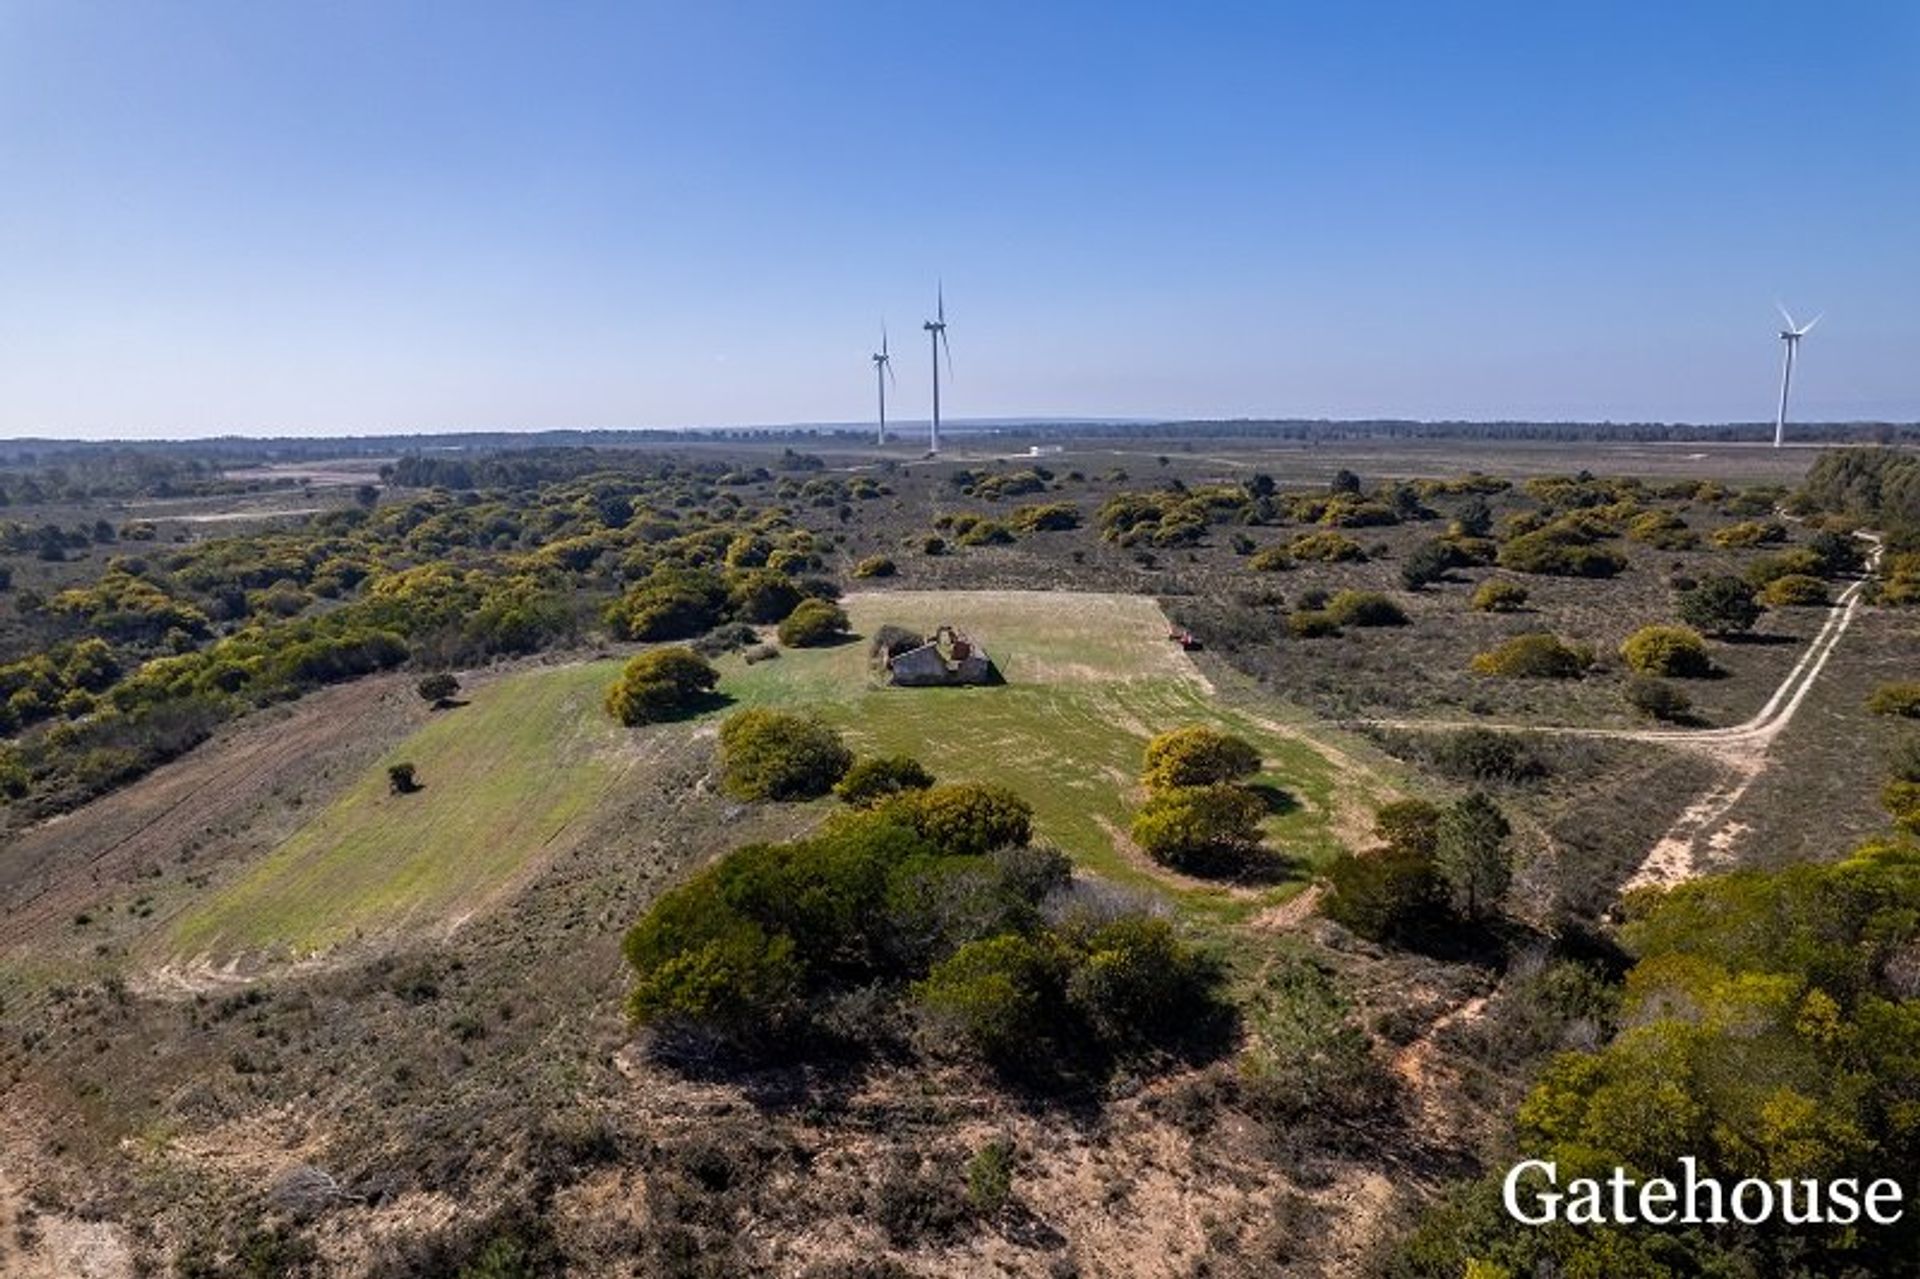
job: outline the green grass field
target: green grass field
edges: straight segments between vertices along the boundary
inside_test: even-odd
[[[297,954],[315,951],[368,931],[413,923],[434,927],[482,906],[537,854],[563,836],[631,766],[620,758],[621,734],[599,705],[618,663],[595,663],[519,674],[483,684],[470,694],[470,704],[437,713],[322,812],[235,881],[176,918],[167,941],[176,954],[195,955],[261,948]],[[385,766],[402,761],[414,762],[424,789],[404,797],[390,794]]]
[[[990,780],[1010,786],[1034,805],[1038,830],[1086,867],[1119,882],[1157,888],[1208,914],[1237,917],[1292,894],[1343,845],[1337,829],[1360,822],[1391,790],[1382,777],[1354,764],[1351,753],[1321,746],[1279,721],[1243,689],[1214,690],[1167,635],[1167,621],[1156,603],[1147,597],[1039,592],[886,592],[855,595],[845,602],[857,633],[865,636],[887,622],[922,631],[950,622],[985,645],[1007,682],[990,688],[887,688],[870,669],[865,642],[783,653],[778,659],[749,666],[736,656],[724,661],[722,689],[741,705],[771,704],[812,710],[840,728],[859,751],[912,753],[943,780]],[[1261,750],[1267,769],[1258,780],[1284,791],[1292,806],[1268,819],[1269,843],[1285,858],[1286,878],[1257,889],[1195,881],[1163,871],[1115,835],[1123,834],[1141,797],[1137,780],[1146,741],[1159,731],[1196,722],[1244,735]]]
[[[890,622],[922,630],[952,622],[985,643],[1007,681],[991,688],[886,688],[870,669],[864,641],[787,653],[751,667],[736,655],[721,662],[729,708],[766,704],[813,711],[844,731],[857,750],[912,753],[942,779],[1005,783],[1033,803],[1038,830],[1089,869],[1123,883],[1152,887],[1213,918],[1240,918],[1297,890],[1389,791],[1381,776],[1277,721],[1244,692],[1217,693],[1167,638],[1165,617],[1148,598],[1064,593],[895,592],[858,595],[846,602],[859,634]],[[301,955],[380,930],[439,926],[487,905],[588,816],[612,785],[645,785],[647,740],[686,739],[688,724],[621,730],[605,716],[599,701],[622,663],[605,661],[519,673],[477,685],[467,706],[438,713],[273,852],[171,922],[165,944],[172,955],[201,956],[256,950]],[[1283,791],[1291,803],[1269,819],[1270,844],[1283,856],[1284,877],[1257,887],[1206,883],[1174,875],[1150,863],[1125,840],[1145,743],[1152,734],[1188,723],[1213,724],[1250,738],[1267,760],[1263,781]],[[410,796],[389,795],[386,764],[414,762],[425,789]]]

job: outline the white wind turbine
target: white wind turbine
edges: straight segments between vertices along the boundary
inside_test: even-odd
[[[1784,343],[1784,357],[1774,447],[1783,446],[1789,389],[1799,340],[1819,322],[1824,313],[1819,314],[1803,326],[1799,325],[1782,304],[1775,303],[1788,326],[1778,334]]]
[[[939,449],[940,401],[940,362],[942,351],[946,354],[949,380],[952,376],[951,355],[946,336],[946,325],[944,314],[943,283],[937,286],[936,319],[924,322],[923,327],[929,334],[933,366],[932,411],[929,452],[937,455]]]
[[[878,395],[878,443],[884,447],[886,440],[886,393],[888,383],[895,379],[891,369],[886,329],[883,323],[883,339],[881,351],[872,355],[871,360],[875,367]]]

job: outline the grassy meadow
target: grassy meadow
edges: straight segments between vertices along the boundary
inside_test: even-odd
[[[842,730],[858,751],[912,753],[943,779],[1005,783],[1034,805],[1038,830],[1088,869],[1121,883],[1160,890],[1208,917],[1233,920],[1293,894],[1358,830],[1389,789],[1383,779],[1279,720],[1244,693],[1217,691],[1166,636],[1167,620],[1149,597],[1089,594],[901,591],[856,595],[846,602],[858,636],[890,623],[928,630],[945,621],[985,644],[1007,682],[990,688],[888,688],[871,668],[863,638],[750,665],[736,654],[720,661],[726,705],[701,717],[709,722],[745,706],[766,705],[812,711]],[[606,718],[599,701],[622,663],[600,661],[522,672],[476,684],[463,706],[434,715],[274,851],[172,921],[165,945],[176,956],[206,956],[253,950],[306,955],[375,931],[443,926],[491,903],[582,827],[612,786],[646,786],[649,759],[685,745],[702,723],[621,729]],[[1156,732],[1191,723],[1209,723],[1246,736],[1261,750],[1276,804],[1266,826],[1281,872],[1258,884],[1210,883],[1177,875],[1152,863],[1126,839],[1145,742]],[[409,795],[390,794],[385,766],[402,760],[415,764],[424,789]]]

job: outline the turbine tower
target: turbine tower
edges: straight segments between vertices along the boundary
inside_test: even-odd
[[[947,341],[944,314],[943,283],[937,286],[936,319],[923,323],[923,329],[929,333],[932,361],[932,415],[931,419],[929,453],[937,454],[939,450],[940,406],[940,361],[943,350],[946,355],[949,380],[952,376],[950,348]]]
[[[1779,449],[1783,444],[1790,383],[1799,340],[1817,324],[1824,313],[1820,314],[1803,326],[1797,324],[1784,305],[1777,303],[1777,307],[1786,322],[1786,327],[1778,333],[1784,344],[1784,358],[1774,446]]]
[[[881,351],[872,355],[871,360],[875,367],[878,395],[878,444],[884,446],[887,440],[886,429],[886,396],[887,384],[894,380],[890,364],[886,329],[883,323],[883,339]]]

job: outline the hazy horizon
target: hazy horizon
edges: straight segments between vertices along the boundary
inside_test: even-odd
[[[1261,8],[1194,19],[1150,6],[869,11],[854,6],[534,9],[504,5],[115,7],[18,0],[0,10],[0,389],[0,438],[124,439],[857,424],[873,412],[872,352],[886,322],[895,358],[894,416],[925,420],[929,355],[920,326],[944,277],[956,376],[942,398],[955,419],[1757,422],[1772,418],[1780,356],[1774,300],[1822,321],[1800,351],[1792,416],[1799,421],[1919,420],[1920,241],[1909,228],[1920,184],[1910,129],[1920,103],[1920,10],[1889,2],[1848,8],[1715,4],[1571,14],[1518,4],[1473,5],[1472,18],[1419,6]]]

